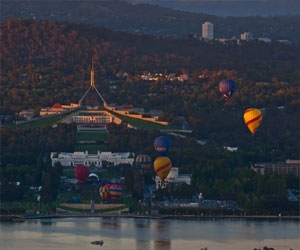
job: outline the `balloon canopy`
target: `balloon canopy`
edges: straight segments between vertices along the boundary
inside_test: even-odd
[[[90,172],[89,168],[87,166],[79,164],[79,165],[76,166],[75,171],[75,175],[76,179],[80,182],[83,182],[87,180],[89,176]]]
[[[95,180],[99,181],[99,179],[98,175],[94,173],[90,173],[88,177],[90,179],[97,179]]]
[[[172,166],[172,162],[171,161],[168,157],[164,156],[159,156],[161,157],[157,157],[154,162],[154,169],[158,177],[163,181],[168,175],[170,171]]]
[[[135,160],[136,164],[136,167],[141,171],[145,170],[150,169],[152,165],[152,161],[151,157],[145,154],[141,154],[137,156]]]
[[[244,113],[244,121],[246,125],[252,134],[253,136],[254,134],[260,125],[262,120],[262,114],[260,110],[255,108],[248,108]]]
[[[235,91],[236,87],[236,86],[235,82],[231,79],[224,79],[220,81],[219,86],[219,90],[223,95],[225,99],[229,99]]]
[[[100,197],[104,200],[109,200],[111,198],[110,191],[110,184],[105,184],[105,185],[100,187],[99,190]]]
[[[154,147],[157,153],[162,156],[166,156],[170,150],[171,146],[171,139],[167,136],[160,136],[156,138],[154,142]]]
[[[122,192],[122,187],[119,185],[115,184],[111,184],[109,187],[111,199],[114,199],[115,200],[121,196]]]

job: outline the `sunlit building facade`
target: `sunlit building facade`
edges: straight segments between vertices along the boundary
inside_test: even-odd
[[[213,23],[209,22],[206,22],[202,24],[202,38],[206,40],[213,40],[214,38],[214,27]]]
[[[165,180],[162,181],[158,176],[156,176],[155,181],[156,185],[156,189],[165,188],[166,188],[169,183],[176,184],[180,184],[184,183],[188,185],[191,185],[192,174],[183,174],[179,175],[179,169],[175,167],[172,167],[168,175]]]
[[[290,174],[298,176],[300,176],[300,160],[287,160],[284,162],[272,162],[260,163],[256,163],[251,166],[251,169],[255,172],[259,174],[265,175],[273,173],[276,174]]]
[[[52,166],[55,166],[55,164],[59,163],[63,166],[68,167],[75,167],[80,164],[90,167],[92,166],[102,168],[103,164],[109,163],[109,165],[116,166],[120,164],[128,164],[133,165],[134,161],[134,153],[127,152],[123,153],[101,152],[98,151],[97,154],[90,154],[86,151],[87,152],[75,152],[71,153],[65,152],[51,152],[50,156],[51,160]]]
[[[253,40],[253,34],[250,32],[243,32],[245,33],[241,34],[241,40],[245,41],[249,41]]]
[[[100,111],[94,111],[96,112],[88,111],[83,111],[79,112],[73,116],[73,121],[77,124],[105,124],[112,123],[113,121],[113,116],[106,112]]]

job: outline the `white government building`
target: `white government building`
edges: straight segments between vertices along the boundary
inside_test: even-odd
[[[155,177],[156,189],[165,188],[167,187],[168,183],[179,184],[186,183],[184,184],[191,185],[192,174],[183,174],[179,175],[179,169],[176,167],[172,167],[168,175],[164,181],[163,181],[157,176]]]
[[[127,152],[123,153],[101,152],[98,151],[97,154],[90,154],[86,151],[84,152],[75,152],[71,153],[65,152],[51,152],[50,156],[53,167],[58,161],[62,166],[71,167],[75,167],[80,164],[82,164],[88,167],[93,166],[102,168],[103,163],[111,163],[115,166],[122,164],[127,164],[134,165],[134,153]]]

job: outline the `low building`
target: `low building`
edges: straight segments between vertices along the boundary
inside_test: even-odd
[[[56,163],[60,163],[62,166],[69,167],[74,167],[80,164],[84,165],[88,167],[92,166],[102,168],[102,166],[108,163],[111,165],[116,166],[120,164],[128,164],[133,165],[134,161],[134,153],[127,152],[123,153],[102,152],[98,151],[97,154],[89,154],[88,151],[83,152],[75,152],[71,153],[65,152],[51,152],[50,156],[53,167]]]
[[[300,176],[300,160],[291,160],[289,159],[284,162],[276,162],[260,163],[256,163],[251,166],[251,169],[256,173],[264,175],[273,173],[278,174],[290,174],[298,176]]]
[[[25,120],[31,120],[33,117],[35,113],[33,109],[29,109],[27,110],[22,110],[22,111],[18,113],[22,118],[23,116]]]
[[[156,189],[165,188],[170,183],[176,184],[180,184],[184,183],[188,185],[191,185],[192,174],[183,174],[179,175],[179,169],[175,167],[172,167],[168,175],[164,181],[163,181],[157,176],[156,175],[155,181],[156,185]]]
[[[76,109],[80,106],[79,105],[75,103],[70,103],[70,105],[62,105],[58,103],[56,103],[51,107],[47,107],[41,108],[40,112],[40,116],[44,116],[53,115],[61,114],[68,111]]]
[[[248,41],[246,42],[253,40],[253,34],[250,32],[243,32],[245,33],[241,34],[240,38],[242,39],[240,40]]]
[[[261,37],[263,38],[259,38],[256,40],[267,43],[271,43],[273,41],[269,38]]]

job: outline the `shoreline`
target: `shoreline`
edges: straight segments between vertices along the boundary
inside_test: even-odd
[[[225,220],[229,219],[234,220],[274,220],[272,221],[279,220],[289,220],[300,221],[300,216],[293,216],[259,215],[150,215],[122,214],[108,213],[110,214],[74,213],[69,213],[67,214],[56,214],[34,215],[0,215],[0,222],[23,222],[27,220],[44,219],[82,218],[122,218],[145,219],[161,219],[184,220]]]

